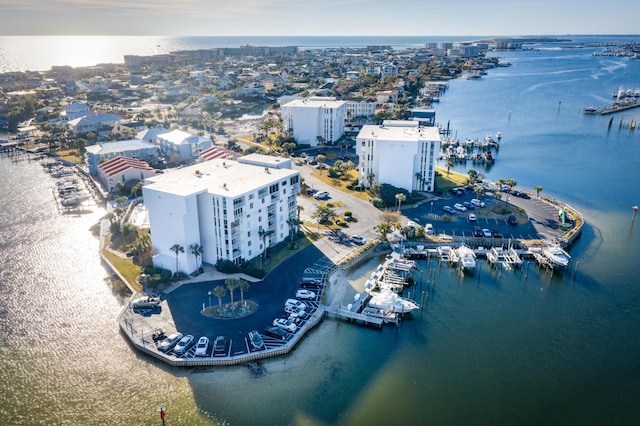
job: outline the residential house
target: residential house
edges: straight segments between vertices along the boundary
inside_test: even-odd
[[[157,171],[144,161],[132,158],[119,156],[98,165],[97,180],[101,183],[103,188],[108,192],[115,192],[118,182],[124,185],[131,181],[142,181],[155,175]]]
[[[170,162],[177,163],[190,162],[196,160],[201,152],[211,147],[213,144],[211,140],[205,137],[193,134],[177,129],[159,134],[156,137],[161,154],[168,158]]]
[[[85,160],[90,174],[97,175],[100,163],[120,156],[125,157],[140,159],[152,164],[157,163],[158,153],[158,147],[152,143],[143,141],[138,139],[100,143],[86,147]]]

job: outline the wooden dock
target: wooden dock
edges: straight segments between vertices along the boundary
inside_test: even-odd
[[[382,318],[371,316],[356,312],[341,308],[327,307],[324,307],[325,316],[326,315],[333,318],[340,319],[349,320],[367,325],[378,326],[376,327],[381,328],[384,322]]]

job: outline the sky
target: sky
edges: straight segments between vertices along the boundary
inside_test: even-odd
[[[634,34],[640,33],[640,0],[463,0],[448,1],[420,0],[144,0],[0,0],[0,35],[157,35],[161,36],[202,35],[247,35],[264,36],[275,35],[310,36],[333,35],[397,35],[495,35]]]

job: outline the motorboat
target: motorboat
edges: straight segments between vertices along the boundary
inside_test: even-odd
[[[471,271],[475,270],[476,264],[476,258],[475,253],[469,246],[463,245],[456,249],[457,254],[459,258],[460,264],[464,270]]]
[[[371,298],[368,303],[369,308],[376,308],[385,311],[389,311],[397,313],[407,313],[419,309],[419,305],[415,302],[409,299],[403,298],[397,294],[390,290],[382,290],[379,292],[371,292]]]
[[[560,268],[564,268],[568,267],[571,258],[569,254],[563,249],[558,245],[553,245],[542,248],[542,253],[555,267]]]

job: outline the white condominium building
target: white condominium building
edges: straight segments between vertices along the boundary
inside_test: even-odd
[[[359,184],[367,188],[376,183],[385,183],[411,191],[415,190],[433,192],[435,183],[435,160],[440,151],[440,137],[438,127],[420,127],[416,121],[395,121],[389,120],[380,125],[364,125],[356,138],[356,148],[359,155]]]
[[[314,146],[318,146],[318,136],[322,137],[323,141],[327,143],[335,142],[343,136],[344,132],[344,124],[346,112],[346,101],[338,101],[332,97],[309,97],[309,98],[293,100],[281,106],[281,114],[284,125],[284,129],[290,131],[297,142],[307,144]]]
[[[184,248],[184,253],[178,252],[178,272],[191,273],[197,269],[196,260],[190,247],[199,244],[203,250],[201,261],[214,265],[219,259],[229,260],[236,263],[253,258],[263,253],[265,240],[268,247],[274,245],[288,238],[290,229],[288,220],[297,216],[296,197],[300,190],[299,172],[284,168],[279,169],[240,163],[232,160],[216,159],[172,171],[146,180],[143,189],[144,202],[148,210],[154,256],[153,265],[176,272],[176,253],[170,248],[177,244]]]

